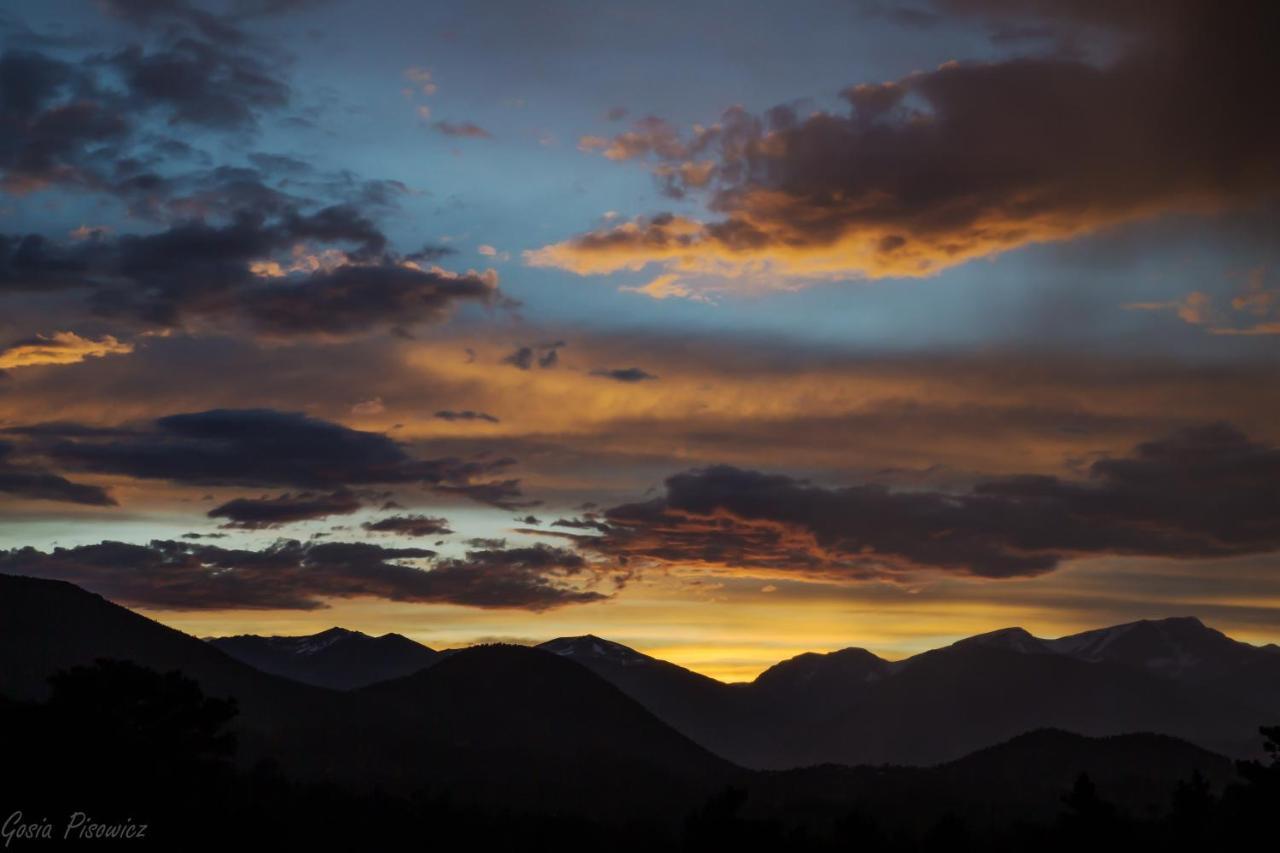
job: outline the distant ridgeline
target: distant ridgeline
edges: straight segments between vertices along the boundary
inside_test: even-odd
[[[128,840],[166,850],[219,849],[242,843],[333,849],[476,845],[549,850],[1068,849],[1121,841],[1144,849],[1241,849],[1247,834],[1267,827],[1280,800],[1280,768],[1265,761],[1231,761],[1275,749],[1280,730],[1259,735],[1259,725],[1280,721],[1280,653],[1236,642],[1190,618],[1141,622],[1046,642],[1017,629],[979,636],[893,664],[859,649],[796,656],[745,685],[727,685],[596,637],[563,638],[532,648],[496,645],[440,654],[394,634],[376,638],[338,628],[308,638],[190,638],[67,583],[0,575],[0,737],[6,762],[0,794],[7,841],[35,845],[42,832],[61,834],[75,813],[99,827],[147,824],[147,838]]]

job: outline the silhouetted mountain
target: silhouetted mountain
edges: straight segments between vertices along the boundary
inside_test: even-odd
[[[749,754],[760,741],[769,739],[768,720],[760,717],[750,705],[741,701],[740,686],[727,684],[592,635],[554,639],[537,647],[585,667],[616,686],[675,729],[715,753],[740,763],[743,754]]]
[[[1234,761],[1171,736],[1140,733],[1094,738],[1055,729],[1039,729],[983,749],[937,767],[938,774],[961,788],[968,787],[989,793],[1000,791],[999,798],[1008,801],[1036,798],[1046,800],[1067,789],[1081,773],[1086,773],[1108,798],[1129,807],[1145,810],[1165,806],[1171,784],[1198,771],[1217,791],[1236,778]]]
[[[265,730],[291,727],[329,708],[333,694],[258,671],[210,645],[130,611],[70,583],[0,574],[0,693],[19,699],[39,699],[48,694],[47,678],[56,671],[103,658],[134,661],[160,671],[179,670],[198,681],[207,694],[217,697],[234,696],[240,703],[240,722]]]
[[[777,664],[761,673],[750,685],[752,692],[763,697],[769,697],[781,703],[798,704],[811,709],[823,708],[834,709],[846,707],[859,699],[875,684],[890,674],[892,664],[863,649],[849,648],[829,653],[805,653]]]
[[[351,689],[413,673],[434,663],[440,653],[398,634],[390,633],[377,637],[336,627],[314,635],[296,637],[244,635],[207,639],[211,644],[235,658],[260,670],[312,685],[342,690]]]
[[[1235,641],[1189,618],[1129,624],[1054,640],[1044,640],[1016,627],[963,639],[952,645],[891,664],[862,649],[801,655],[770,668],[749,684],[726,686],[596,637],[570,638],[543,644],[610,680],[665,721],[729,760],[753,768],[786,768],[826,762],[932,764],[944,762],[1035,729],[1055,727],[1097,737],[1147,731],[1182,737],[1209,749],[1245,756],[1256,751],[1255,726],[1280,709],[1280,655]]]
[[[1053,652],[1051,646],[1044,640],[1035,637],[1021,627],[1012,627],[981,634],[958,641],[955,646],[980,646],[1030,654],[1044,654]]]
[[[1091,663],[1052,653],[1030,653],[982,643],[965,642],[910,658],[850,710],[798,732],[785,759],[799,764],[821,762],[931,764],[952,759],[1033,729],[1051,727],[1094,736],[1150,731],[1184,737],[1214,749],[1239,752],[1252,748],[1256,714],[1190,687],[1126,666],[1105,662]]]
[[[884,827],[899,829],[928,826],[951,815],[964,815],[977,824],[1000,824],[1016,814],[1019,820],[1051,820],[1062,811],[1062,796],[1082,773],[1087,775],[1105,800],[1136,816],[1166,813],[1175,786],[1197,773],[1218,793],[1237,778],[1233,761],[1175,738],[1146,734],[1093,738],[1051,728],[1030,732],[935,767],[871,766],[850,767],[830,765],[760,774],[752,784],[743,812],[756,817],[782,819],[798,813],[846,809],[852,804],[862,815],[873,816]]]
[[[723,765],[677,742],[621,695],[578,666],[524,649],[490,647],[465,651],[443,667],[450,675],[438,680],[426,673],[374,687],[416,722],[419,705],[441,726],[429,751],[416,739],[385,762],[386,741],[360,731],[374,763],[437,782],[437,787],[375,789],[294,780],[267,766],[238,771],[229,761],[236,745],[224,730],[235,704],[209,698],[187,677],[108,660],[57,675],[49,702],[25,705],[0,699],[0,729],[8,738],[0,799],[43,815],[85,806],[108,825],[146,826],[146,844],[158,849],[226,851],[247,834],[269,849],[418,849],[424,837],[446,848],[575,851],[599,850],[882,851],[1145,849],[1182,851],[1239,850],[1273,825],[1280,764],[1241,766],[1238,780],[1229,761],[1174,739],[1145,734],[1097,740],[1057,731],[1037,731],[937,768],[824,766],[787,772],[721,773]],[[512,696],[531,705],[514,732],[493,734],[511,716],[508,710],[477,719],[476,707],[493,709]],[[560,764],[511,760],[534,741],[559,752]],[[616,734],[606,722],[572,718],[582,701],[623,725]],[[1274,752],[1280,728],[1263,730]]]
[[[891,664],[861,649],[802,655],[772,667],[750,684],[728,685],[597,637],[562,638],[535,649],[501,648],[432,656],[435,665],[419,672],[347,693],[322,690],[255,670],[217,649],[113,605],[67,583],[0,577],[0,691],[19,697],[39,697],[45,676],[57,669],[103,657],[128,659],[162,670],[181,669],[216,697],[235,696],[241,703],[240,727],[250,756],[272,751],[313,772],[399,785],[469,774],[462,753],[484,749],[495,766],[522,767],[525,778],[590,750],[601,757],[597,767],[648,761],[650,779],[711,772],[717,764],[701,748],[741,766],[778,769],[819,763],[928,765],[952,760],[1035,729],[1056,728],[1097,737],[1144,731],[1176,736],[1215,751],[1244,756],[1255,751],[1257,724],[1276,715],[1280,655],[1228,639],[1190,619],[1146,622],[1047,641],[1015,629],[986,634]],[[347,644],[358,652],[388,640],[332,630],[314,637],[281,641],[281,649],[305,659]],[[402,772],[407,754],[428,771]],[[349,741],[334,747],[317,747],[325,737]]]
[[[67,583],[0,575],[0,695],[25,701],[47,696],[47,678],[56,671],[106,658],[128,660],[159,671],[181,670],[214,698],[235,698],[240,712],[235,724],[244,763],[270,756],[299,777],[400,791],[446,792],[454,798],[497,801],[509,807],[620,814],[701,797],[741,771],[675,732],[616,688],[581,667],[534,649],[485,646],[442,657],[436,667],[354,691],[333,691],[257,671],[210,644],[168,628]]]
[[[502,799],[515,786],[523,787],[523,802],[534,796],[550,801],[589,800],[602,808],[625,808],[642,800],[677,801],[739,775],[739,770],[666,725],[619,689],[580,666],[539,650],[518,646],[496,645],[473,647],[442,658],[434,667],[407,677],[372,685],[353,694],[395,707],[403,724],[422,724],[434,751],[435,773],[452,785],[474,786],[490,798]],[[403,752],[390,757],[412,768]],[[519,767],[529,770],[526,777],[516,775]]]
[[[1190,616],[1157,620],[1145,620],[1073,635],[1044,643],[1051,651],[1088,661],[1108,661],[1146,670],[1165,677],[1194,681],[1211,680],[1266,654],[1262,649],[1234,640]]]

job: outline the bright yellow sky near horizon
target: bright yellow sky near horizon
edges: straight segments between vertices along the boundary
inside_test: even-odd
[[[1154,566],[1139,559],[1074,564],[1045,577],[1015,581],[937,580],[912,587],[879,583],[857,586],[716,576],[666,577],[643,580],[609,601],[534,613],[364,599],[332,600],[329,608],[310,611],[139,611],[166,625],[199,637],[247,633],[284,636],[312,634],[336,626],[371,634],[399,633],[433,648],[457,648],[481,642],[537,643],[558,637],[594,634],[723,681],[748,681],[772,665],[799,654],[861,646],[886,659],[900,659],[980,633],[1018,625],[1037,636],[1051,638],[1139,619],[1191,615],[1236,639],[1256,644],[1280,641],[1280,627],[1268,621],[1266,609],[1280,606],[1280,582],[1268,579],[1265,565],[1256,574],[1256,593],[1230,600],[1183,593],[1152,594],[1148,583]],[[1167,588],[1195,578],[1198,570],[1188,565],[1161,578]]]

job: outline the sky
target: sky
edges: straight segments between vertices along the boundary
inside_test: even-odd
[[[976,633],[1017,625],[1047,637],[1143,618],[1192,615],[1246,642],[1280,642],[1280,115],[1274,107],[1276,9],[1268,2],[973,0],[745,2],[314,2],[310,0],[15,0],[0,12],[0,571],[69,580],[193,635],[309,634],[335,625],[447,647],[594,633],[725,680],[742,680],[800,652],[859,646],[896,659]]]

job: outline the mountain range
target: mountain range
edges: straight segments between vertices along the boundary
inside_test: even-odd
[[[1280,649],[1241,644],[1191,618],[1142,621],[1047,641],[1015,628],[983,634],[900,661],[886,661],[861,648],[799,655],[767,669],[749,684],[727,684],[596,636],[559,638],[533,648],[495,645],[439,653],[397,635],[376,637],[336,628],[310,637],[233,637],[198,641],[66,583],[0,575],[0,693],[25,700],[41,697],[50,672],[103,657],[133,660],[160,670],[180,669],[214,695],[232,695],[239,701],[241,738],[248,755],[283,755],[308,773],[357,778],[377,784],[466,783],[479,792],[492,782],[480,768],[512,761],[530,772],[506,774],[507,783],[549,797],[544,774],[601,793],[607,773],[565,773],[567,765],[625,766],[657,796],[678,780],[732,778],[739,768],[780,770],[825,765],[945,765],[1040,729],[1057,729],[1099,739],[1141,732],[1178,738],[1219,754],[1255,755],[1257,726],[1280,718]]]
[[[103,658],[128,660],[162,672],[178,670],[196,681],[208,696],[236,699],[239,712],[234,724],[240,762],[249,767],[266,758],[305,780],[426,796],[539,806],[599,815],[650,812],[665,803],[693,801],[742,774],[741,770],[674,731],[616,688],[568,660],[520,646],[480,646],[441,657],[436,666],[364,688],[342,691],[313,686],[255,669],[209,643],[164,626],[68,583],[0,574],[0,698],[29,702],[47,697],[49,675]]]
[[[313,685],[341,690],[348,690],[407,675],[425,668],[435,661],[440,653],[398,634],[390,633],[375,637],[359,632],[336,627],[314,635],[295,637],[242,635],[209,639],[210,644],[258,670]]]
[[[747,684],[725,684],[593,636],[553,640],[541,647],[576,661],[619,687],[670,725],[720,755],[748,767],[780,769],[815,764],[938,764],[1038,728],[1059,728],[1099,737],[1141,731],[1173,735],[1229,755],[1252,754],[1258,721],[1280,718],[1280,651],[1274,646],[1257,647],[1234,640],[1191,617],[1135,622],[1047,641],[1016,627],[987,633],[899,661],[886,661],[863,649],[850,648],[825,654],[807,653],[776,664]]]

